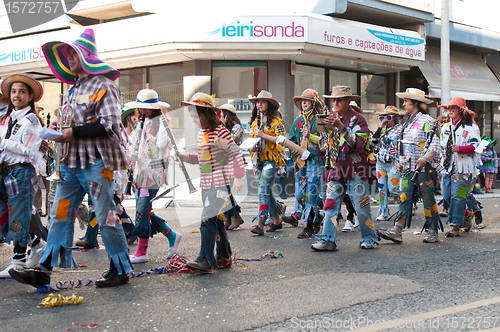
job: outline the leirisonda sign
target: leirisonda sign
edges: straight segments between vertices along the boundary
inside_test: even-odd
[[[72,9],[77,5],[78,0],[44,0],[28,1],[4,0],[4,4],[13,33],[15,33],[43,24],[63,15]]]

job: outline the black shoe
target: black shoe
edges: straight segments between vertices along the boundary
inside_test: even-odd
[[[113,287],[128,283],[129,279],[128,275],[124,274],[118,275],[116,270],[114,269],[103,274],[103,279],[101,279],[95,282],[96,287]]]
[[[286,200],[287,198],[287,196],[281,196],[279,197],[283,200]]]
[[[206,259],[201,260],[200,262],[192,261],[186,263],[186,267],[190,268],[191,269],[209,273],[212,269]]]
[[[307,239],[313,236],[313,231],[307,228],[303,228],[305,229],[300,233],[297,236],[297,238],[302,239]]]
[[[313,232],[315,235],[319,233],[320,231],[320,223],[315,223],[313,226]]]
[[[281,223],[277,225],[273,223],[274,224],[271,224],[267,231],[268,232],[275,232],[277,230],[282,229],[282,223]]]
[[[22,272],[17,271],[14,269],[9,270],[9,273],[12,278],[19,282],[30,285],[36,288],[44,287],[48,284],[50,284],[50,274],[46,273],[39,268],[33,269],[27,269]]]
[[[259,235],[264,235],[264,230],[257,225],[250,231],[253,233]]]

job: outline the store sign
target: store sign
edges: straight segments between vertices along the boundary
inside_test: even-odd
[[[31,48],[17,49],[10,52],[0,53],[0,66],[16,64],[28,62],[43,59],[44,57],[41,47],[33,47]]]
[[[450,78],[457,79],[467,79],[488,80],[485,74],[481,71],[481,67],[475,66],[464,67],[460,65],[450,62]],[[430,64],[438,76],[441,76],[441,61],[433,62],[431,60]]]
[[[211,41],[266,42],[304,42],[306,37],[307,17],[239,17],[230,20],[226,20],[221,23],[216,28],[205,33],[206,38]]]
[[[358,51],[369,52],[377,54],[420,60],[425,60],[425,40],[420,37],[417,32],[411,31],[401,30],[363,24],[355,23],[350,24],[343,20],[341,21],[334,18],[331,19],[309,18],[309,30],[308,41],[313,43]]]

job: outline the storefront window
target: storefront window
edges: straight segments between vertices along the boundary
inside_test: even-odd
[[[324,90],[325,82],[325,69],[323,68],[301,65],[296,65],[295,81],[295,85],[294,96],[300,96],[305,89],[311,88],[318,91],[319,97],[323,99],[322,95],[326,94]],[[296,109],[295,108],[296,116],[300,110]]]
[[[116,82],[122,94],[123,104],[131,101],[136,100],[137,93],[146,86],[146,68],[135,68],[137,69],[120,70],[120,76]]]
[[[387,77],[379,75],[361,74],[361,96],[360,105],[364,112],[363,114],[368,123],[368,125],[371,130],[375,130],[379,124],[377,112],[381,112],[385,109],[387,101]]]
[[[493,121],[492,126],[493,126],[492,130],[493,132],[492,138],[496,140],[497,144],[495,146],[495,150],[497,153],[497,157],[499,156],[500,146],[498,143],[500,140],[500,104],[496,102],[493,102],[492,112],[493,114]],[[484,135],[489,136],[491,131],[487,130],[485,125],[485,128]],[[500,175],[497,171],[496,177],[496,181],[500,181]]]
[[[329,90],[333,86],[350,86],[353,94],[358,94],[357,74],[352,72],[339,71],[335,70],[329,70]],[[328,94],[332,91],[328,91],[327,95]]]
[[[252,62],[229,62],[213,61],[212,84],[212,92],[215,96],[215,101],[217,106],[227,103],[232,103],[235,107],[238,115],[247,135],[249,134],[248,124],[253,106],[248,100],[249,96],[256,96],[262,90],[267,90],[267,63],[262,61]]]
[[[153,67],[149,68],[149,88],[154,90],[159,94],[159,99],[169,103],[173,109],[177,108],[184,96],[183,85],[183,77],[184,71],[182,62],[175,64],[171,64]]]

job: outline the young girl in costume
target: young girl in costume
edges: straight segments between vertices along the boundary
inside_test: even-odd
[[[135,107],[142,118],[141,122],[136,125],[131,137],[132,156],[133,184],[136,200],[136,215],[133,235],[139,237],[137,251],[129,257],[132,263],[143,263],[148,261],[147,251],[149,238],[160,232],[168,238],[169,244],[168,258],[172,257],[177,250],[182,235],[173,231],[162,219],[152,213],[152,205],[151,201],[156,195],[160,187],[168,183],[168,160],[172,146],[163,123],[160,119],[162,111],[166,115],[168,104],[159,101],[157,92],[148,88],[138,92],[137,100],[126,104],[129,107]]]
[[[282,228],[280,217],[281,212],[272,190],[279,167],[285,167],[286,163],[280,155],[284,155],[284,148],[280,145],[276,144],[277,137],[281,135],[286,136],[286,132],[284,124],[280,116],[279,109],[280,103],[273,98],[270,92],[262,90],[257,97],[249,99],[254,105],[250,121],[251,125],[251,132],[249,137],[260,137],[261,139],[254,148],[249,149],[253,162],[255,174],[259,182],[258,192],[259,200],[259,205],[258,224],[250,232],[259,235],[264,235],[264,223],[268,216],[274,220],[267,231],[273,232]]]
[[[484,136],[483,139],[489,141],[490,143],[485,150],[481,155],[482,166],[481,171],[485,177],[485,185],[486,193],[493,193],[492,189],[491,191],[494,176],[498,171],[498,164],[497,155],[494,147],[496,143],[496,140],[492,140]]]
[[[201,245],[200,252],[196,260],[187,263],[188,268],[207,272],[216,267],[231,267],[231,251],[221,212],[233,208],[230,198],[231,192],[229,188],[234,179],[233,190],[238,193],[243,187],[242,177],[245,175],[243,154],[231,136],[230,132],[221,124],[217,114],[218,109],[214,105],[213,99],[209,95],[198,92],[192,96],[191,101],[181,102],[181,106],[187,106],[194,123],[201,129],[198,135],[198,155],[181,156],[182,160],[194,164],[199,164],[201,173],[200,184],[202,191],[202,198],[203,206],[200,229],[201,235]],[[217,257],[214,256],[214,249],[217,238]]]
[[[221,113],[220,117],[221,121],[225,127],[229,130],[234,141],[238,146],[243,142],[244,132],[241,122],[237,115],[235,107],[231,104],[224,104],[219,107]],[[240,226],[244,221],[240,215],[241,209],[239,205],[234,202],[235,207],[225,212],[225,226],[227,230],[233,230]]]
[[[39,119],[35,113],[35,102],[41,99],[43,90],[39,82],[25,75],[12,75],[3,80],[1,86],[2,93],[10,99],[7,112],[0,120],[0,147],[1,151],[0,156],[1,173],[2,177],[0,189],[0,232],[6,243],[14,242],[14,254],[10,265],[0,273],[0,278],[10,278],[9,269],[20,269],[26,267],[26,255],[27,245],[31,245],[31,250],[35,252],[45,246],[45,242],[29,232],[33,200],[37,184],[37,173],[45,175],[45,166],[44,153],[45,149],[39,136],[42,126]]]

